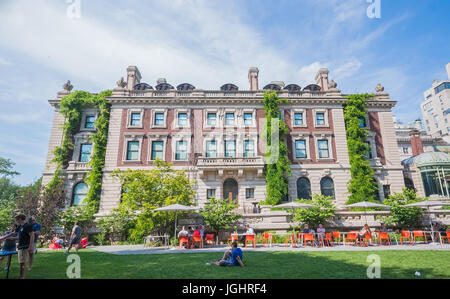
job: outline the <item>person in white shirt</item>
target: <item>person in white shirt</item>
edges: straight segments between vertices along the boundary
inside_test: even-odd
[[[241,242],[245,245],[246,234],[247,235],[254,235],[255,233],[254,234],[254,229],[249,226],[249,224],[246,224],[245,226],[246,230],[245,235],[244,234],[241,238]]]

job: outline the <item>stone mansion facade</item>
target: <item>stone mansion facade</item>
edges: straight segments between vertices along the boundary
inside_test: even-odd
[[[338,207],[342,207],[348,198],[347,183],[351,178],[343,109],[345,98],[334,81],[329,79],[329,70],[320,68],[315,78],[315,83],[302,88],[295,84],[286,85],[279,81],[271,82],[260,89],[258,79],[259,71],[256,67],[249,70],[249,90],[240,90],[235,84],[227,83],[217,90],[201,90],[188,83],[180,84],[175,88],[163,79],[158,79],[156,87],[143,82],[138,67],[130,66],[127,70],[127,81],[121,79],[107,101],[111,104],[110,119],[99,216],[104,215],[119,204],[122,190],[119,182],[110,177],[114,169],[151,169],[157,158],[173,163],[174,169],[185,169],[189,177],[196,182],[196,204],[202,206],[210,197],[225,198],[236,201],[245,214],[266,198],[264,162],[263,122],[265,118],[262,102],[264,91],[269,89],[277,92],[280,98],[287,98],[290,103],[282,105],[281,118],[288,125],[289,133],[286,141],[289,151],[292,173],[289,179],[289,195],[286,200],[294,201],[298,198],[308,198],[317,193],[332,196]],[[368,141],[372,149],[368,157],[375,172],[375,178],[379,185],[379,197],[381,201],[392,192],[400,192],[405,184],[391,108],[396,104],[379,84],[376,89],[376,95],[368,104],[368,114],[362,124],[370,130]],[[75,205],[81,204],[88,188],[83,180],[89,169],[88,161],[93,147],[89,136],[95,132],[94,122],[98,113],[97,109],[86,108],[83,112],[81,126],[78,133],[74,135],[74,148],[72,160],[64,171],[68,204]],[[58,111],[60,100],[69,93],[71,88],[65,88],[55,99],[48,102],[55,108],[46,164],[43,174],[43,184],[48,183],[54,172],[52,161],[54,148],[61,144],[64,118]]]

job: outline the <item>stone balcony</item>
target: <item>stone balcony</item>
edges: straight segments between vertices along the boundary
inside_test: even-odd
[[[218,171],[219,176],[223,176],[224,170],[237,170],[240,177],[244,174],[244,170],[256,170],[258,176],[262,177],[264,168],[264,157],[247,157],[227,158],[223,157],[213,158],[199,157],[197,167],[201,176],[203,176],[204,171]]]
[[[91,170],[91,168],[88,163],[89,162],[82,162],[70,161],[67,170],[67,172],[87,172]]]

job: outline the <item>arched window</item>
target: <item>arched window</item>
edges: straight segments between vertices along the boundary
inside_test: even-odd
[[[83,182],[79,182],[81,183],[76,184],[73,190],[72,201],[72,206],[79,206],[83,204],[83,202],[87,196],[88,190],[88,185]]]
[[[298,179],[297,184],[297,198],[300,199],[311,199],[311,185],[309,179],[305,177],[302,177]]]
[[[329,177],[323,177],[321,180],[320,184],[321,186],[321,191],[322,195],[332,197],[333,199],[335,198],[334,189],[334,184],[333,180]]]

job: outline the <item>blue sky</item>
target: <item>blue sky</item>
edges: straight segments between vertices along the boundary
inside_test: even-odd
[[[423,92],[430,87],[433,79],[446,80],[445,65],[450,62],[449,19],[450,0],[381,0],[381,19],[368,19],[366,12],[369,3],[365,0],[301,0],[179,1],[120,1],[80,0],[80,18],[72,18],[66,13],[70,4],[63,0],[18,0],[12,1],[0,0],[0,156],[12,159],[21,175],[15,178],[17,183],[26,184],[39,177],[45,162],[52,119],[52,110],[47,101],[56,97],[64,82],[70,79],[75,88],[95,92],[115,87],[115,82],[126,74],[127,65],[138,65],[144,81],[154,86],[157,78],[164,77],[174,85],[187,82],[204,89],[215,89],[227,82],[235,83],[242,89],[248,89],[247,71],[252,65],[260,68],[260,85],[276,80],[304,85],[314,81],[314,75],[321,66],[329,68],[330,76],[344,93],[372,92],[379,81],[398,103],[393,112],[400,121],[409,122],[421,116],[419,105],[423,98]]]

